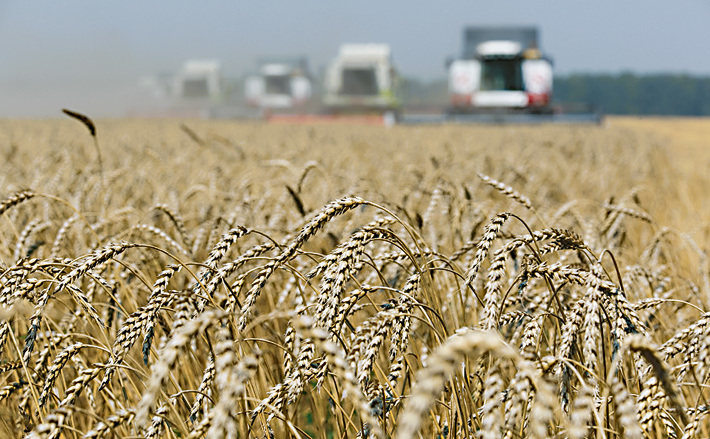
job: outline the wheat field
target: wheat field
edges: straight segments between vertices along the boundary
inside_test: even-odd
[[[68,119],[40,121],[0,120],[0,437],[40,438],[447,438],[689,438],[710,436],[710,285],[709,120],[609,118],[602,126],[294,126],[225,121],[97,120],[95,138],[79,121]]]

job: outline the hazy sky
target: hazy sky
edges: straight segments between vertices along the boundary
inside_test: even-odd
[[[594,72],[617,73],[625,70],[640,73],[679,72],[710,76],[710,0],[658,0],[536,1],[528,0],[475,2],[462,0],[446,1],[362,0],[346,2],[318,0],[296,1],[180,1],[0,0],[0,116],[55,116],[63,105],[100,115],[121,115],[141,93],[140,77],[176,71],[188,58],[216,58],[222,61],[224,76],[238,77],[252,68],[258,56],[307,55],[313,71],[326,64],[342,42],[389,42],[400,74],[429,80],[445,76],[444,60],[461,52],[462,29],[468,25],[536,25],[541,31],[541,48],[555,60],[555,73]]]

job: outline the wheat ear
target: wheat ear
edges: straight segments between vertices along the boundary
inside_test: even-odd
[[[468,329],[451,337],[442,345],[437,348],[428,359],[428,365],[419,371],[410,397],[405,404],[404,410],[400,415],[397,422],[398,428],[396,434],[396,439],[407,439],[414,438],[421,425],[426,413],[442,391],[446,382],[450,378],[461,359],[467,356],[477,357],[487,353],[500,358],[519,359],[518,354],[495,334],[487,332],[476,331]]]

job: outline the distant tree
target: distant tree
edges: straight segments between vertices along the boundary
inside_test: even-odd
[[[554,88],[555,102],[582,102],[597,106],[609,114],[670,115],[695,116],[710,116],[710,77],[701,77],[686,75],[659,74],[655,75],[640,75],[626,72],[618,75],[598,74],[580,74],[556,77]]]

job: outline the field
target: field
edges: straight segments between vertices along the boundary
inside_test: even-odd
[[[0,437],[333,438],[379,437],[406,438],[689,438],[710,436],[710,260],[710,120],[609,118],[603,126],[465,127],[290,126],[208,121],[97,120],[95,138],[79,120],[66,119],[43,121],[0,121]]]

